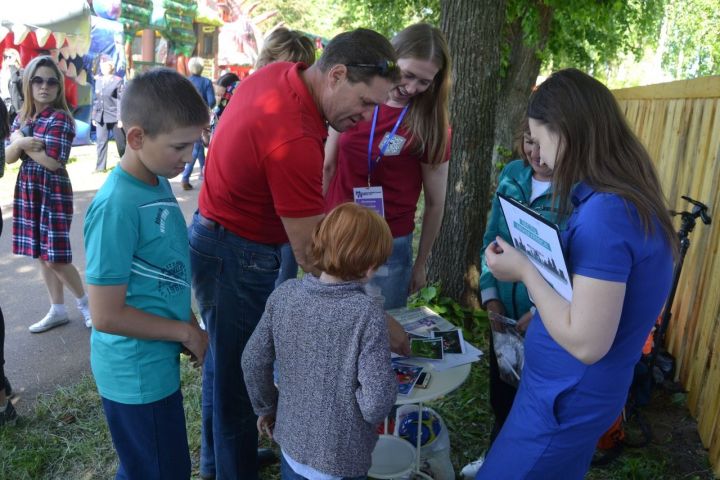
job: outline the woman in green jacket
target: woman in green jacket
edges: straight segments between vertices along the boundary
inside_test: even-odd
[[[498,184],[497,191],[522,203],[552,221],[555,217],[552,207],[552,193],[551,186],[552,172],[547,166],[539,164],[539,149],[529,134],[528,120],[524,118],[520,134],[516,138],[516,148],[521,154],[522,158],[508,163],[501,173]],[[482,270],[480,280],[480,290],[482,305],[488,311],[497,313],[518,320],[518,329],[524,331],[531,317],[533,305],[523,284],[519,282],[503,282],[495,279],[486,264],[483,252],[481,258]],[[496,353],[490,335],[490,402],[494,413],[495,419],[490,438],[491,444],[499,432],[512,406],[517,389],[500,379]],[[512,242],[498,198],[494,196],[488,222],[483,239],[482,253],[498,235],[509,242]]]

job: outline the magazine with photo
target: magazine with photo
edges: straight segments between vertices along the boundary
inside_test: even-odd
[[[390,310],[386,312],[396,319],[403,327],[406,332],[428,338],[432,337],[432,332],[437,331],[445,331],[458,328],[440,316],[427,307],[423,306],[418,308],[411,309],[405,308],[401,308]]]
[[[398,395],[409,395],[418,379],[423,369],[421,366],[411,365],[398,362],[393,362],[393,368],[396,375],[398,386]]]
[[[498,192],[497,195],[515,248],[525,254],[542,275],[560,295],[570,302],[572,298],[572,287],[562,248],[558,227],[526,206],[513,199]]]

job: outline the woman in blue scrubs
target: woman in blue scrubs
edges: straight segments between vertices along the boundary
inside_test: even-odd
[[[556,71],[533,93],[527,110],[532,139],[539,144],[541,161],[553,170],[553,189],[568,224],[562,235],[563,246],[573,284],[573,298],[570,303],[554,291],[525,256],[499,237],[485,251],[486,261],[494,276],[502,281],[521,281],[526,285],[538,310],[526,334],[526,360],[518,393],[507,420],[478,473],[476,479],[582,479],[588,470],[597,440],[608,429],[623,408],[636,362],[640,357],[642,346],[665,302],[671,283],[673,259],[677,252],[676,238],[655,169],[646,150],[630,129],[611,92],[601,83],[576,69]]]

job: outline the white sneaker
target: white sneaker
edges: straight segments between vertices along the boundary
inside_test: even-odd
[[[88,306],[84,306],[86,307],[79,307],[79,309],[83,316],[85,325],[88,329],[92,327],[92,320]]]
[[[38,322],[28,327],[29,331],[33,333],[39,333],[44,332],[58,326],[68,323],[69,321],[67,314],[61,315],[55,313],[51,311],[44,318]]]
[[[484,456],[482,456],[474,461],[468,464],[461,470],[460,474],[463,480],[474,480],[479,470],[484,462]]]

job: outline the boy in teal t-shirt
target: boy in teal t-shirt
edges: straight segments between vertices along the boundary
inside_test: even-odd
[[[180,386],[179,355],[184,348],[201,363],[207,346],[207,334],[199,328],[190,306],[190,272],[188,240],[185,220],[167,179],[179,175],[191,158],[193,145],[209,121],[208,109],[191,83],[176,72],[166,69],[154,69],[137,77],[128,84],[122,99],[121,116],[127,139],[127,147],[118,167],[114,169],[93,200],[86,215],[84,231],[87,262],[86,272],[93,323],[91,338],[91,365],[120,464],[116,478],[169,479],[190,479],[190,461]]]

